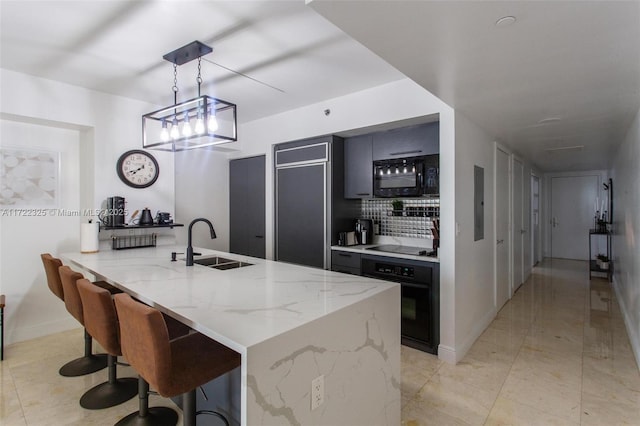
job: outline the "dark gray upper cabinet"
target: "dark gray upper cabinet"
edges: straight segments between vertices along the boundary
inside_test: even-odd
[[[345,178],[344,185],[345,198],[351,199],[362,198],[368,198],[373,196],[373,159],[372,154],[373,150],[372,143],[372,135],[369,134],[345,139],[344,154],[345,152]]]
[[[265,155],[254,157],[231,160],[229,164],[229,177],[230,225],[230,252],[261,258],[265,258]]]
[[[382,132],[373,133],[373,160],[380,160],[394,158],[412,157],[439,153],[439,122],[434,122],[430,123],[394,129]]]

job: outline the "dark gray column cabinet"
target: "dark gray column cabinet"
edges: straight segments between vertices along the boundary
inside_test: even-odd
[[[373,156],[372,135],[369,134],[345,139],[345,198],[355,199],[373,197]]]
[[[230,160],[229,165],[229,177],[230,235],[230,252],[261,258],[265,258],[265,155],[261,156]]]

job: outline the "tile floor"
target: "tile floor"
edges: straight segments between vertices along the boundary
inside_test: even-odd
[[[548,259],[534,269],[532,276],[503,308],[460,363],[454,366],[410,348],[402,347],[402,422],[403,426],[436,425],[640,425],[640,373],[632,351],[615,294],[610,284],[604,279],[589,279],[586,262]]]
[[[640,425],[640,374],[634,358],[615,296],[609,283],[598,278],[589,281],[585,261],[545,260],[505,306],[462,361],[454,366],[440,362],[437,357],[402,346],[402,425]],[[92,411],[80,408],[77,401],[86,389],[105,380],[106,370],[79,378],[63,378],[56,372],[64,362],[81,355],[82,330],[78,329],[8,346],[5,351],[5,360],[0,365],[0,426],[65,425],[111,425],[125,415],[137,409],[137,397],[112,409]],[[151,395],[151,405],[173,406],[172,401]],[[131,369],[120,368],[122,374],[135,375]]]

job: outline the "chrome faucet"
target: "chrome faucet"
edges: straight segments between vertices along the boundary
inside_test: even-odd
[[[212,224],[208,219],[204,218],[195,218],[190,224],[188,228],[188,245],[186,251],[186,266],[193,266],[194,260],[194,254],[192,244],[192,228],[195,223],[201,221],[207,223],[209,227],[210,231],[211,239],[216,239],[216,234]]]

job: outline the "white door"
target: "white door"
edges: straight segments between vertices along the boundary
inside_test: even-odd
[[[496,244],[495,249],[496,264],[495,281],[496,308],[499,310],[511,297],[509,273],[509,252],[510,248],[509,229],[509,156],[507,153],[496,147],[495,188],[496,199],[495,218],[496,222],[495,231]]]
[[[594,204],[598,195],[599,175],[585,175],[583,176],[573,176],[551,177],[551,256],[557,258],[588,260],[588,248],[589,229],[594,227]]]
[[[531,265],[534,266],[541,260],[540,257],[540,190],[539,177],[532,175],[531,180],[531,238],[532,256],[531,261]]]
[[[513,226],[512,230],[513,242],[513,276],[512,280],[513,286],[514,293],[523,282],[523,273],[524,269],[523,248],[524,235],[525,233],[523,219],[523,165],[521,161],[514,158],[513,163]]]

